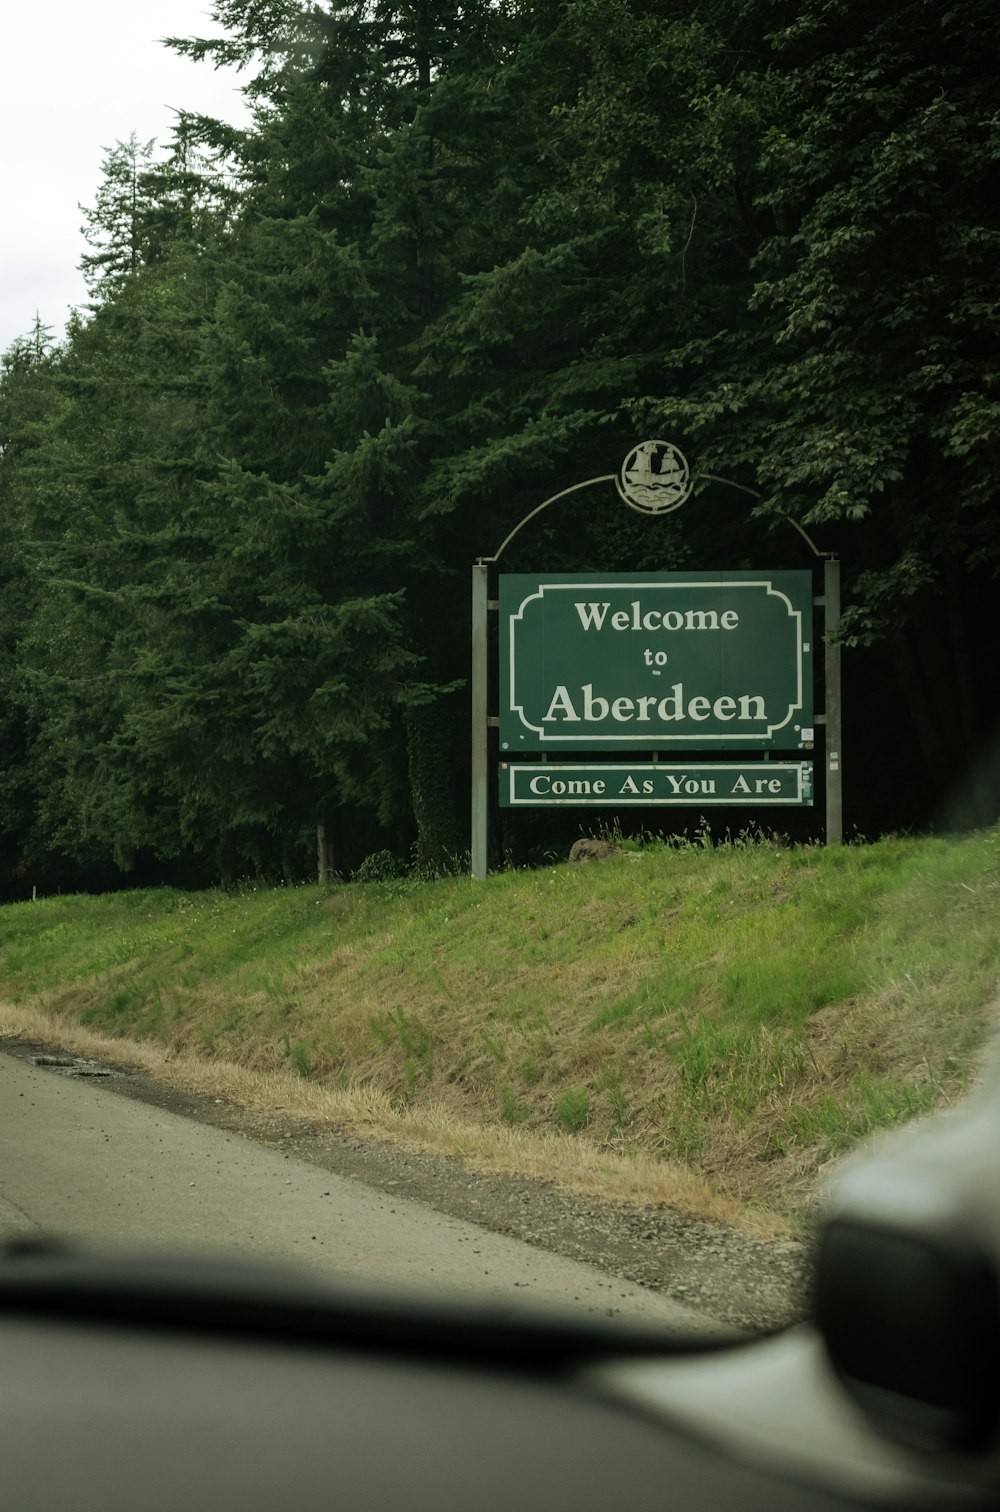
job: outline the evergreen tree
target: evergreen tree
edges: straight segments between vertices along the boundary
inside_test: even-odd
[[[386,841],[436,867],[465,850],[467,569],[546,495],[612,469],[641,435],[664,435],[684,446],[702,480],[692,507],[654,524],[582,496],[540,517],[510,548],[504,567],[652,569],[790,557],[790,519],[845,556],[851,588],[844,638],[882,646],[855,696],[875,702],[885,668],[907,692],[925,769],[950,778],[956,753],[984,752],[990,713],[973,680],[973,646],[994,646],[988,593],[996,568],[996,82],[985,60],[996,24],[984,0],[880,0],[865,12],[826,0],[775,1],[511,0],[467,4],[218,0],[212,16],[225,35],[175,44],[189,55],[244,65],[253,121],[241,131],[182,112],[165,155],[132,137],[111,150],[86,228],[93,309],[55,350],[41,328],[7,354],[0,377],[0,685],[4,747],[0,811],[9,865],[43,854],[90,869],[190,863],[206,876],[306,872],[319,825],[346,868]],[[987,781],[969,817],[996,812]]]
[[[92,294],[101,301],[113,296],[125,279],[139,268],[147,252],[151,204],[146,181],[155,143],[152,139],[141,144],[133,130],[127,142],[119,141],[107,153],[102,166],[102,178],[93,208],[83,207],[85,222],[81,232],[93,251],[82,256],[81,267]]]
[[[1000,551],[996,521],[998,341],[994,253],[1000,236],[996,120],[1000,86],[988,60],[1000,36],[994,6],[970,0],[943,9],[927,0],[888,0],[863,8],[802,0],[792,21],[766,3],[749,8],[763,32],[769,31],[775,66],[767,81],[770,126],[757,170],[756,211],[766,232],[754,261],[753,328],[738,342],[730,329],[701,361],[691,393],[660,407],[659,414],[684,418],[717,467],[756,485],[763,497],[759,513],[781,530],[786,516],[801,522],[846,559],[851,599],[841,631],[848,645],[884,643],[891,660],[881,666],[900,691],[930,790],[943,794],[964,765],[975,762],[993,723],[973,670],[972,646],[993,646],[991,600]],[[983,772],[972,787],[962,819],[995,817],[1000,787]]]

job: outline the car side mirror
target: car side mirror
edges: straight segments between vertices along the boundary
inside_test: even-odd
[[[963,1111],[930,1121],[921,1131],[902,1131],[865,1164],[846,1171],[834,1193],[819,1239],[815,1285],[816,1318],[830,1359],[848,1392],[884,1433],[913,1448],[980,1452],[1000,1440],[1000,1077]]]

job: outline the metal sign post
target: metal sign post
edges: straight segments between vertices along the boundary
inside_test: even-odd
[[[488,746],[488,566],[483,560],[472,565],[472,667],[471,672],[472,734],[471,869],[473,878],[481,880],[487,876],[489,773]]]
[[[827,557],[824,561],[825,676],[826,717],[825,721],[826,775],[826,845],[840,845],[843,839],[841,670],[841,647],[833,638],[840,621],[840,562]]]

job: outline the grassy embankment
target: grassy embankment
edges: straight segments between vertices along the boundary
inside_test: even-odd
[[[893,839],[830,851],[767,844],[706,849],[653,846],[620,860],[489,878],[188,894],[167,890],[47,899],[0,909],[0,1033],[28,1035],[119,1060],[243,1103],[459,1154],[489,1167],[547,1175],[592,1192],[675,1204],[684,1210],[768,1226],[768,1212],[794,1217],[806,1206],[819,1168],[869,1133],[961,1096],[995,1022],[1000,959],[1000,830],[951,840]]]

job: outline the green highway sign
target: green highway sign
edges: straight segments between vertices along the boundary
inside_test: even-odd
[[[764,761],[711,763],[655,763],[593,764],[502,762],[499,769],[499,799],[501,807],[593,806],[597,807],[654,806],[694,807],[725,806],[810,806],[813,800],[813,768],[811,762],[778,762]]]
[[[500,582],[500,750],[504,753],[556,750],[619,751],[627,749],[800,749],[812,747],[812,577],[809,571],[744,571],[714,573],[501,575]]]

